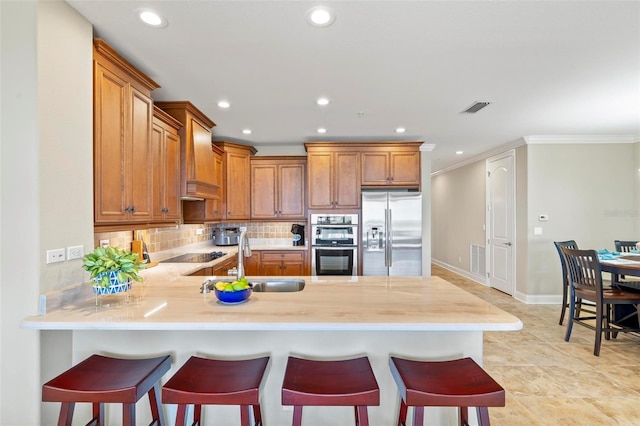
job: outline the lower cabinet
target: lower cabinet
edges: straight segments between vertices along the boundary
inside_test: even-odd
[[[252,256],[243,258],[244,272],[245,276],[254,276],[261,275],[261,251],[252,250]]]
[[[228,259],[222,262],[213,266],[203,268],[190,274],[190,276],[228,276],[228,271],[233,268],[237,266],[237,256],[233,256]]]
[[[306,258],[306,251],[281,250],[283,251],[262,250],[264,251],[253,251],[252,256],[244,259],[245,275],[250,276],[254,275],[259,276],[304,276],[308,275]]]

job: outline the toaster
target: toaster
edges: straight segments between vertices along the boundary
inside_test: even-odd
[[[213,241],[216,246],[227,246],[238,245],[238,241],[240,233],[239,228],[236,227],[221,226],[214,228]]]

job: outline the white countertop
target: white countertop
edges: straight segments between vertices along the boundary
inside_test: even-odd
[[[303,291],[288,293],[253,293],[247,302],[236,305],[223,305],[218,302],[213,292],[204,294],[200,293],[201,284],[209,277],[184,276],[206,264],[162,263],[143,272],[144,282],[135,284],[128,294],[100,296],[101,306],[96,306],[96,298],[67,304],[61,309],[26,318],[22,324],[23,328],[46,330],[280,330],[447,331],[515,330],[523,328],[519,319],[451,284],[438,277],[301,277],[307,282]]]

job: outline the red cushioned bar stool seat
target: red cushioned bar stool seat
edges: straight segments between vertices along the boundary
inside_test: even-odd
[[[135,404],[143,395],[148,394],[152,418],[151,425],[161,426],[165,425],[160,399],[160,379],[170,369],[171,360],[169,355],[155,358],[135,359],[123,359],[97,355],[93,355],[43,385],[42,402],[61,402],[62,405],[57,426],[71,425],[75,404],[79,402],[93,403],[93,419],[87,424],[104,425],[104,403],[121,403],[123,407],[122,426],[135,426]]]
[[[415,361],[390,356],[390,367],[392,375],[399,389],[400,395],[400,412],[397,426],[405,426],[408,406],[414,406],[414,426],[422,426],[424,419],[424,406],[451,406],[460,408],[460,425],[468,425],[468,407],[477,407],[478,422],[480,426],[486,426],[490,424],[487,407],[505,407],[505,390],[496,382],[476,363],[470,357],[448,361]]]
[[[178,404],[176,420],[176,425],[185,425],[186,415],[186,405],[194,404],[194,426],[201,424],[202,405],[239,405],[241,412],[241,426],[250,426],[250,407],[253,407],[254,425],[262,426],[262,419],[260,405],[260,390],[265,379],[265,372],[270,358],[266,357],[244,360],[220,360],[203,358],[192,356],[170,379],[162,388],[162,403]]]
[[[368,419],[367,406],[377,406],[380,402],[380,394],[378,384],[367,357],[336,361],[314,360],[302,359],[290,356],[287,363],[282,388],[282,405],[294,406],[293,426],[302,426],[302,406],[353,406],[356,426],[368,426]]]

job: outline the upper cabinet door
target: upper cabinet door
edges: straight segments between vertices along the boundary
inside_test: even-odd
[[[334,155],[334,168],[336,175],[334,181],[334,199],[335,201],[334,208],[360,208],[361,202],[360,165],[360,156],[358,152],[336,152]]]
[[[130,214],[132,219],[136,221],[149,221],[152,216],[152,187],[151,136],[153,117],[153,102],[151,98],[132,87],[131,92],[131,136],[125,164],[129,168],[127,182],[130,187],[130,199],[129,204],[131,208]]]
[[[95,66],[94,93],[94,179],[95,192],[94,199],[95,223],[105,223],[123,221],[128,217],[127,205],[128,201],[125,189],[125,153],[127,143],[124,129],[128,106],[128,81],[96,62]]]
[[[182,217],[181,201],[180,172],[180,138],[177,131],[183,126],[176,120],[155,106],[152,134],[152,147],[153,191],[152,195],[153,203],[153,222],[176,222]]]
[[[223,198],[225,207],[224,212],[224,219],[229,220],[246,220],[250,219],[251,211],[251,181],[250,158],[256,153],[256,149],[251,146],[224,141],[216,141],[215,145],[223,151],[223,159],[225,182],[225,194]]]
[[[335,203],[333,190],[334,184],[333,157],[333,153],[329,152],[309,152],[307,160],[308,162],[308,180],[309,198],[308,209],[333,209]]]
[[[278,166],[275,164],[265,164],[262,162],[256,164],[252,162],[251,167],[251,219],[273,219],[278,217]]]
[[[278,167],[279,173],[279,211],[278,216],[282,219],[304,219],[306,216],[306,210],[305,205],[306,201],[305,180],[306,160],[300,160],[299,164],[283,164]]]

